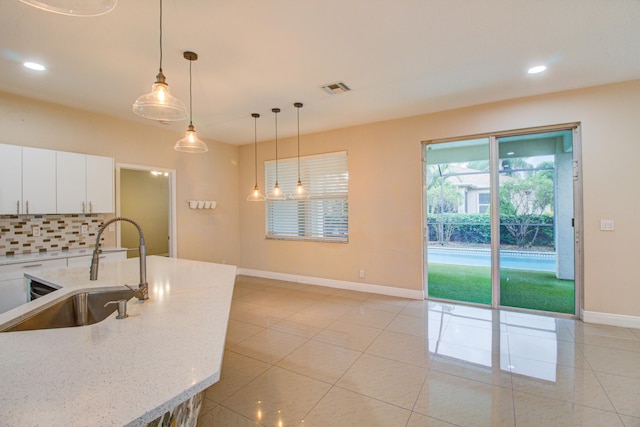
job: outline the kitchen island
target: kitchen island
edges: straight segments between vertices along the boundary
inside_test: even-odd
[[[101,322],[86,326],[42,330],[0,333],[0,425],[99,426],[145,425],[193,397],[219,380],[236,267],[232,266],[152,256],[147,258],[147,276],[150,298],[143,302],[131,298],[127,307],[128,318],[119,320],[114,313]],[[23,318],[36,309],[51,305],[80,290],[122,288],[125,283],[136,288],[140,277],[138,259],[134,258],[101,265],[98,281],[90,281],[88,268],[76,268],[35,273],[30,278],[62,288],[56,291],[0,315],[0,329]]]

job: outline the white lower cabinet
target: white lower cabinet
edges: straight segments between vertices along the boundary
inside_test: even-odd
[[[0,314],[30,301],[30,292],[29,285],[24,277],[24,273],[31,273],[46,270],[79,267],[86,268],[86,274],[88,279],[92,255],[72,256],[63,256],[60,258],[11,264],[0,265]],[[123,250],[114,252],[104,253],[100,255],[100,263],[108,263],[114,261],[126,259],[127,252]]]
[[[63,268],[67,267],[67,258],[58,259],[28,262],[5,265],[0,266],[0,313],[7,311],[29,301],[29,291],[27,283],[24,277],[24,273]]]

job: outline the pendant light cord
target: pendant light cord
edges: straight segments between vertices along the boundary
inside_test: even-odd
[[[298,162],[297,166],[298,170],[298,182],[300,182],[300,135],[299,122],[300,124],[299,117],[300,107],[298,107],[297,110],[297,158]]]
[[[190,116],[190,126],[192,126],[192,65],[193,59],[189,59],[189,82],[190,106],[189,110]]]
[[[160,48],[160,65],[159,69],[161,73],[162,71],[163,52],[162,45],[162,39],[163,27],[162,23],[163,19],[163,1],[159,0],[160,6],[160,26],[159,24],[160,32],[159,42]]]
[[[276,154],[276,186],[278,183],[278,141],[277,122],[277,116],[278,112],[274,111],[275,113],[275,134]]]
[[[257,179],[257,118],[254,114],[254,157],[255,183],[256,188],[258,184]]]

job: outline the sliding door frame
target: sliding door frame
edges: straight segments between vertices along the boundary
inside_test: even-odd
[[[558,317],[581,318],[584,304],[583,293],[584,278],[583,259],[583,199],[581,125],[578,121],[560,124],[454,137],[422,141],[422,188],[426,188],[426,160],[428,146],[436,144],[466,140],[485,138],[489,138],[490,185],[491,251],[492,308],[503,308],[511,311],[532,312],[539,314],[548,314]],[[573,137],[573,167],[574,239],[574,280],[575,314],[567,314],[505,306],[500,306],[500,226],[499,203],[499,175],[498,171],[499,153],[498,139],[502,137],[526,135],[556,131],[565,131],[571,129]],[[428,294],[428,231],[425,220],[426,216],[426,190],[422,191],[423,227],[423,291],[425,299],[429,299]],[[484,305],[473,303],[469,305]]]

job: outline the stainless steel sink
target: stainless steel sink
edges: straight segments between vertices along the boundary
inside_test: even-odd
[[[90,325],[102,321],[116,310],[118,304],[111,304],[105,307],[106,302],[124,299],[129,300],[134,296],[134,292],[127,289],[122,290],[107,290],[80,292],[69,296],[53,305],[37,311],[28,317],[0,331],[5,332],[61,328]]]

